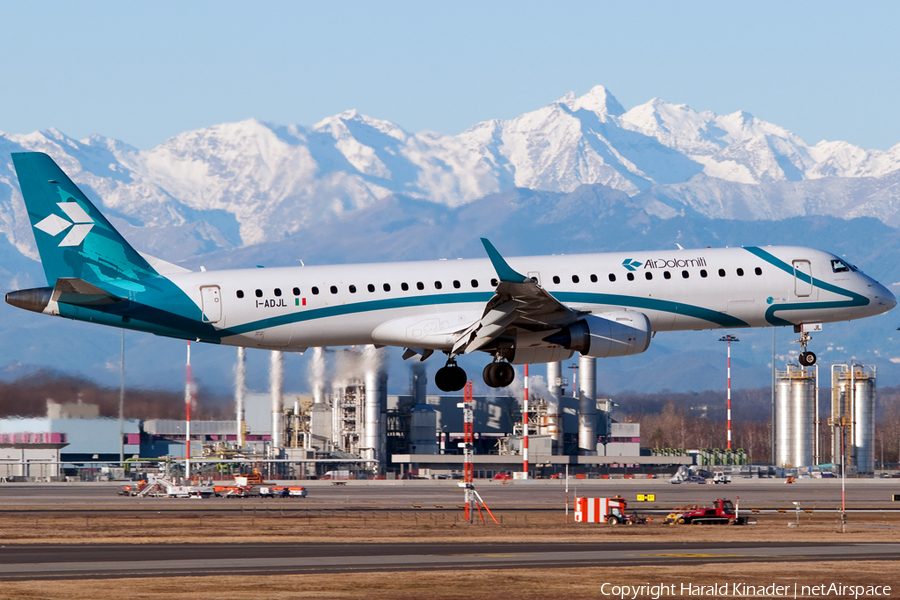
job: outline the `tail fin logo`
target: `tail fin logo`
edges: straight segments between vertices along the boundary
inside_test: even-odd
[[[61,202],[56,204],[69,219],[64,218],[56,214],[52,214],[35,225],[36,228],[54,237],[67,230],[69,231],[58,245],[60,247],[68,247],[79,246],[93,227],[95,223],[79,204],[75,202]]]

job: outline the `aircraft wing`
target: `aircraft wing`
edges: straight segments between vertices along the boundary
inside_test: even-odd
[[[549,335],[552,330],[561,328],[575,321],[582,313],[564,305],[531,279],[513,270],[487,239],[482,238],[482,242],[497,273],[499,282],[495,290],[495,294],[487,304],[482,318],[463,332],[454,344],[451,354],[471,353],[484,347],[512,328],[534,332],[545,332]]]

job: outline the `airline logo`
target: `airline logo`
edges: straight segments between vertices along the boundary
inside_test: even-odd
[[[634,271],[644,263],[631,259],[627,259],[621,264],[629,271]]]
[[[649,259],[645,262],[641,262],[633,259],[627,259],[621,264],[629,271],[635,271],[639,268],[649,269],[672,268],[701,267],[707,266],[705,258],[701,257],[690,259]]]
[[[57,246],[62,247],[70,247],[79,246],[93,227],[95,223],[77,202],[61,202],[56,204],[69,219],[64,218],[56,214],[52,214],[35,225],[36,228],[54,237],[67,230],[69,231]]]

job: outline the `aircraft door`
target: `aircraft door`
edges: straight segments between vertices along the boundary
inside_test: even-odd
[[[535,271],[530,271],[526,273],[528,278],[533,280],[539,286],[541,286],[541,280],[540,273]]]
[[[219,286],[204,286],[200,287],[202,306],[202,321],[208,323],[215,323],[221,320],[222,312]]]
[[[811,268],[811,264],[809,260],[801,259],[797,259],[792,261],[794,272],[794,292],[796,297],[805,299],[809,298],[813,295],[814,289],[812,281]]]

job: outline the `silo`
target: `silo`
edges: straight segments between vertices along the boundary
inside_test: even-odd
[[[776,433],[776,467],[791,467],[810,466],[817,460],[816,443],[816,372],[811,369],[803,369],[795,365],[787,365],[787,370],[777,372],[775,429]]]
[[[857,473],[874,473],[875,468],[874,427],[875,383],[874,377],[865,376],[862,372],[858,372],[854,382],[855,393],[854,406],[853,448]]]
[[[876,375],[875,366],[858,365],[833,365],[832,370],[832,435],[833,461],[839,463],[843,460],[850,469],[862,474],[874,473],[875,462],[874,441],[874,410],[876,387]]]

